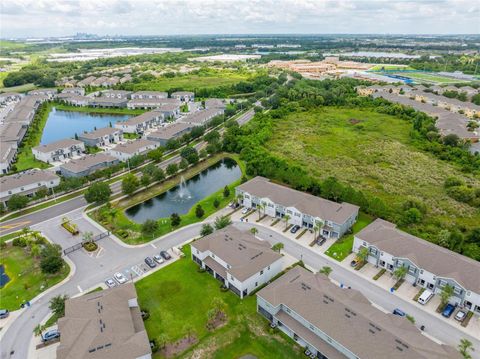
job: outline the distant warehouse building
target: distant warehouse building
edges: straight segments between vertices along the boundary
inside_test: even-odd
[[[142,155],[160,146],[158,142],[153,141],[146,139],[136,139],[138,140],[130,141],[125,143],[119,144],[109,151],[110,154],[121,161],[126,161],[137,155]]]
[[[312,273],[300,266],[296,266],[257,293],[257,309],[269,322],[312,353],[315,358],[324,359],[386,359],[458,359],[463,358],[455,348],[437,343],[425,336],[405,318],[390,314],[386,314],[373,306],[368,299],[356,290],[341,288],[329,280],[325,275]]]
[[[165,146],[168,141],[171,140],[176,139],[180,137],[191,130],[195,126],[189,125],[191,124],[176,122],[178,123],[173,123],[159,129],[159,130],[152,132],[147,135],[147,139],[153,141],[160,143],[160,145]]]
[[[95,154],[89,155],[83,157],[79,159],[74,159],[64,164],[60,168],[61,174],[65,177],[82,177],[87,176],[97,171],[119,163],[118,159],[108,154],[102,153]]]
[[[313,228],[317,224],[320,228],[320,234],[325,237],[330,238],[339,238],[345,234],[353,225],[356,221],[358,216],[359,207],[345,202],[339,203],[331,201],[299,191],[277,184],[271,182],[266,178],[258,176],[249,181],[240,185],[236,189],[236,194],[241,196],[243,205],[247,208],[258,208],[259,204],[263,206],[262,211],[270,217],[283,218],[288,215],[288,223],[307,228]]]
[[[52,189],[60,184],[60,178],[52,172],[43,170],[33,169],[27,171],[8,176],[2,177],[0,179],[0,202],[6,205],[10,197],[16,194],[30,197],[34,196],[37,191],[43,188]]]

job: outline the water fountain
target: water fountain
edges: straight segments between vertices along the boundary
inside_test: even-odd
[[[191,197],[191,195],[186,185],[186,184],[185,180],[183,176],[181,176],[178,193],[177,192],[177,197],[179,200],[190,199]]]

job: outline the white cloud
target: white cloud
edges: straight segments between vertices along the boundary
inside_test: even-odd
[[[480,7],[478,1],[462,0],[402,0],[398,1],[382,0],[229,0],[35,0],[10,0],[1,2],[0,20],[2,24],[1,33],[2,37],[47,36],[69,35],[78,32],[105,34],[150,35],[224,33],[428,33],[480,33]]]

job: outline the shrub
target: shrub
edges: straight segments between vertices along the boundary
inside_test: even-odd
[[[7,206],[10,211],[15,211],[24,208],[28,204],[29,200],[26,196],[18,195],[19,194],[15,194],[10,197],[10,198],[7,203]]]
[[[471,201],[475,198],[475,193],[474,189],[468,187],[463,185],[459,185],[461,186],[456,186],[447,188],[447,194],[454,199],[460,202],[467,203]]]
[[[27,240],[23,237],[16,237],[12,242],[13,246],[19,247],[23,248],[27,246]]]
[[[197,218],[201,218],[203,217],[205,212],[201,205],[199,204],[198,204],[195,209],[195,214]]]

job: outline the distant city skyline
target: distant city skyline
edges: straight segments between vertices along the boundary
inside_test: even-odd
[[[183,0],[107,0],[101,1],[83,0],[11,0],[1,2],[0,18],[2,25],[0,34],[2,38],[13,38],[57,37],[73,35],[78,32],[85,33],[94,33],[101,36],[110,35],[140,36],[145,35],[235,34],[437,34],[441,35],[456,34],[480,34],[480,6],[478,1],[460,0],[428,0],[422,1],[404,0],[398,1],[376,0],[255,0],[222,1],[216,0],[189,1]]]

